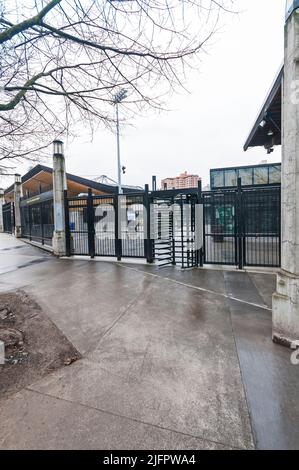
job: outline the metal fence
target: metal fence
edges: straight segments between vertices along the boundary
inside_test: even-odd
[[[76,254],[90,256],[137,258],[144,258],[149,262],[156,260],[159,266],[177,265],[186,268],[207,264],[234,265],[241,269],[245,266],[279,267],[281,260],[281,188],[277,186],[242,188],[239,181],[238,188],[204,192],[199,188],[184,190],[158,191],[149,191],[147,185],[144,191],[122,195],[92,195],[91,189],[87,196],[70,198],[65,195],[66,242],[68,255]],[[39,196],[39,201],[34,198],[21,201],[21,214],[22,236],[51,246],[54,227],[53,196],[50,192]],[[4,231],[10,233],[14,231],[14,205],[9,203],[2,206]]]
[[[168,191],[164,191],[164,195],[161,191],[157,197],[154,191],[151,196],[152,208],[151,214],[152,226],[152,234],[154,241],[154,248],[155,258],[159,266],[177,265],[183,268],[189,268],[199,266],[202,252],[199,248],[201,245],[200,236],[201,232],[200,219],[202,220],[201,216],[196,217],[197,211],[201,206],[200,195],[198,191],[189,194],[186,192],[179,194]]]
[[[246,266],[274,266],[279,267],[281,262],[281,213],[280,209],[281,203],[281,199],[280,188],[266,188],[258,191],[250,190],[246,190],[242,193],[241,210],[241,226],[243,241],[242,247],[243,263]]]
[[[109,195],[99,196],[93,195],[90,190],[88,196],[77,198],[66,198],[66,226],[67,252],[69,255],[74,254],[83,255],[122,258],[120,257],[148,258],[147,241],[145,235],[145,227],[147,222],[145,215],[145,206],[147,198],[146,193],[142,193],[130,194],[126,196],[119,195]],[[122,217],[118,217],[121,211]]]
[[[88,197],[66,198],[67,253],[93,256],[146,258],[149,262],[156,260],[159,266],[177,265],[188,268],[205,264],[234,265],[241,269],[245,266],[266,266],[273,267],[280,266],[280,186],[242,189],[239,183],[238,189],[201,192],[200,188],[187,190],[140,192],[135,194],[95,196],[89,191]]]
[[[30,240],[36,241],[46,245],[52,245],[52,241],[54,226],[53,199],[35,203],[28,203],[26,200],[21,202],[21,215],[22,237],[27,238]]]
[[[3,226],[4,232],[9,233],[13,233],[14,229],[15,221],[14,223],[15,218],[14,213],[14,204],[12,203],[7,203],[2,206],[3,220]]]
[[[203,193],[204,215],[204,264],[235,265],[241,269],[245,266],[279,267],[281,258],[281,230],[280,187],[248,188],[244,189],[239,186],[238,190],[222,190]]]

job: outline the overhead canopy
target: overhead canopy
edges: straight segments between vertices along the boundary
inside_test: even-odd
[[[251,147],[264,146],[270,154],[273,145],[281,145],[281,134],[282,112],[282,90],[283,68],[282,67],[270,91],[246,142],[244,146],[244,151]]]
[[[37,165],[33,168],[22,177],[22,182],[23,194],[33,195],[42,192],[51,191],[53,187],[52,176],[53,171],[52,168],[42,165]],[[116,186],[99,183],[91,180],[67,173],[66,176],[67,181],[68,193],[71,196],[76,196],[81,193],[86,193],[89,187],[92,189],[94,194],[114,194],[118,191]],[[12,201],[14,196],[14,185],[12,185],[4,191],[6,202]],[[124,188],[124,193],[129,193],[133,191],[132,189]]]

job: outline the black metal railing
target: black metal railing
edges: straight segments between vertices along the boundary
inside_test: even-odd
[[[13,203],[7,203],[2,206],[3,222],[3,226],[4,232],[9,233],[13,233],[15,224],[14,205]]]
[[[66,198],[66,215],[67,229],[66,233],[68,254],[88,255],[92,257],[97,256],[122,258],[120,257],[151,258],[148,254],[148,246],[145,234],[145,229],[147,222],[145,215],[146,193],[131,193],[127,196],[121,195],[92,195],[91,189],[86,197],[74,198]],[[122,216],[119,216],[120,211]]]
[[[279,267],[281,262],[281,213],[280,202],[281,194],[279,186],[259,188],[243,188],[239,185],[237,190],[222,190],[203,193],[204,209],[204,264],[235,265],[241,269],[245,266]]]
[[[245,266],[280,266],[280,228],[281,224],[280,211],[280,186],[257,188],[242,188],[239,181],[237,189],[202,192],[200,187],[189,190],[159,191],[149,192],[147,185],[144,192],[132,193],[128,195],[110,195],[96,196],[89,190],[88,196],[73,198],[66,198],[67,252],[73,254],[97,256],[145,258],[150,262],[157,260],[159,265],[177,265],[186,268],[207,264],[234,265],[241,269]],[[199,207],[203,209],[201,215],[196,217]],[[199,246],[198,238],[202,231],[202,241]]]
[[[53,200],[48,200],[46,201],[40,202],[33,204],[21,205],[21,223],[22,237],[27,238],[30,240],[38,242],[44,245],[52,246],[52,240],[54,227],[54,223]]]

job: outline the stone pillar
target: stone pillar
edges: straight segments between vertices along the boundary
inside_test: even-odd
[[[3,215],[2,206],[3,206],[5,202],[4,197],[4,191],[1,187],[0,190],[0,233],[3,233],[4,231]]]
[[[277,288],[273,298],[273,340],[282,344],[289,345],[294,341],[299,340],[299,98],[299,10],[297,5],[288,18],[285,27],[285,57],[284,62],[282,130],[282,248],[282,265],[277,277]]]
[[[59,141],[54,141],[53,166],[53,182],[54,214],[54,230],[52,242],[54,254],[58,256],[66,256],[66,238],[65,229],[64,196],[64,191],[66,188],[65,160],[63,150],[63,142]]]
[[[17,174],[15,175],[14,192],[14,196],[15,216],[15,237],[20,239],[22,235],[21,230],[21,212],[20,208],[21,192],[21,175]]]

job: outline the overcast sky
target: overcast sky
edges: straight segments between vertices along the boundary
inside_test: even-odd
[[[226,16],[225,26],[219,34],[214,37],[207,54],[202,55],[201,70],[189,73],[188,84],[190,95],[183,92],[169,100],[168,105],[172,111],[159,114],[152,113],[131,122],[132,126],[122,129],[121,145],[122,161],[127,169],[123,184],[142,185],[151,182],[151,175],[157,175],[159,185],[162,178],[176,175],[185,171],[201,175],[205,186],[209,181],[209,168],[239,165],[254,164],[266,159],[270,162],[280,161],[281,157],[280,146],[269,157],[263,148],[252,149],[244,153],[243,146],[265,98],[283,60],[283,35],[285,0],[239,0],[239,7],[242,11],[240,15]],[[82,138],[66,145],[67,171],[81,176],[92,177],[105,174],[117,180],[116,155],[116,136],[103,128],[97,132],[92,143]],[[20,168],[23,174],[26,168]]]

